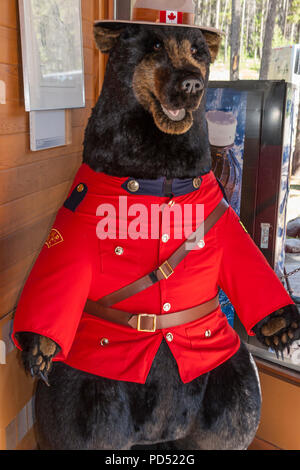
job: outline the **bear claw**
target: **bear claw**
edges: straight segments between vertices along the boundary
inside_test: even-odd
[[[32,333],[23,332],[18,334],[18,340],[22,348],[22,360],[26,371],[30,373],[32,377],[39,377],[48,386],[50,386],[48,378],[48,374],[51,368],[52,360],[56,354],[60,351],[60,347],[55,342],[48,338]]]
[[[259,341],[264,345],[273,350],[278,358],[280,353],[283,360],[283,351],[286,349],[289,355],[291,343],[300,338],[300,316],[297,307],[294,305],[289,305],[280,309],[267,317],[257,324],[253,329]]]

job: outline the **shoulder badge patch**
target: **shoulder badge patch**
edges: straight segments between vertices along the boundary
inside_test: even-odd
[[[239,222],[242,227],[247,234],[248,232],[243,223],[239,220]]]
[[[63,242],[64,240],[62,236],[58,230],[56,229],[52,229],[45,243],[48,248],[50,248],[58,244]]]

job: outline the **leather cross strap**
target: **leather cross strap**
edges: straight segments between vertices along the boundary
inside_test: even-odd
[[[169,258],[156,270],[128,285],[102,298],[97,301],[87,300],[84,310],[87,313],[111,322],[131,327],[142,332],[154,332],[158,329],[164,329],[177,326],[194,321],[209,314],[218,307],[219,303],[218,295],[209,301],[195,307],[170,314],[157,315],[144,313],[134,314],[107,307],[118,303],[146,289],[156,283],[173,275],[175,269],[179,264],[196,245],[198,243],[200,235],[206,235],[209,231],[226,211],[230,205],[223,198],[220,203],[206,219]]]
[[[115,309],[104,307],[98,303],[88,300],[86,305],[85,312],[111,322],[131,327],[141,332],[154,332],[160,329],[166,329],[174,327],[197,320],[207,315],[216,309],[219,305],[218,295],[209,301],[195,307],[169,314],[158,315],[142,313],[140,314],[134,314]]]
[[[96,303],[106,307],[116,304],[150,287],[157,282],[167,279],[173,275],[175,269],[187,255],[198,243],[201,235],[205,236],[226,211],[229,206],[225,199],[222,199],[218,206],[213,211],[200,225],[174,253],[157,269],[128,285],[98,300]],[[93,301],[89,301],[86,303],[90,306]]]

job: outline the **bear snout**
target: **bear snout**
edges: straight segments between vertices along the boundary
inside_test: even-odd
[[[203,90],[204,86],[202,81],[198,79],[193,78],[190,78],[183,80],[181,84],[181,90],[188,95],[194,95],[201,92]]]

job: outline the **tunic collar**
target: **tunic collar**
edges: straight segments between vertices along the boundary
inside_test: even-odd
[[[75,184],[84,183],[87,185],[89,193],[108,195],[119,194],[139,196],[149,196],[169,198],[183,196],[198,191],[203,185],[205,181],[214,179],[211,171],[206,174],[192,178],[182,179],[177,178],[169,179],[162,177],[155,179],[141,179],[130,177],[118,177],[105,174],[100,172],[98,173],[93,170],[86,164],[82,164],[78,171],[75,180]]]
[[[128,178],[122,185],[122,188],[130,194],[134,193],[137,195],[153,196],[162,197],[176,197],[188,194],[198,190],[202,183],[202,178],[198,177],[185,179],[167,179],[163,177],[153,180]]]

